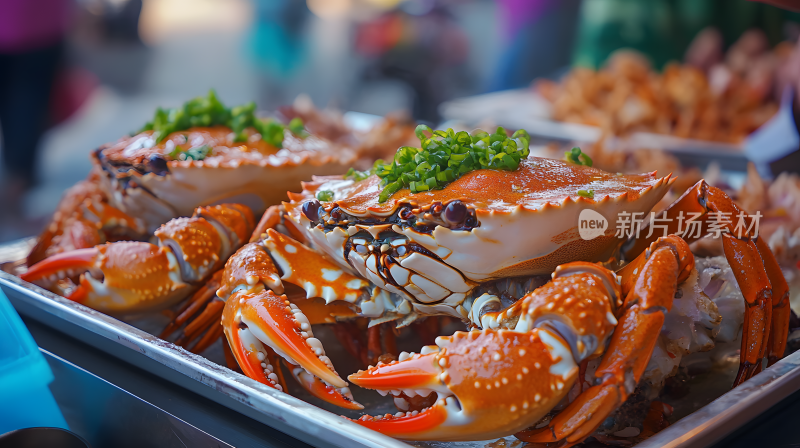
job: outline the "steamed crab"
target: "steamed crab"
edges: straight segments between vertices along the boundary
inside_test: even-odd
[[[307,133],[298,117],[287,125],[276,120],[255,117],[255,103],[228,109],[223,106],[212,91],[207,97],[200,97],[186,103],[182,108],[158,111],[154,120],[137,133],[100,147],[91,154],[93,168],[88,178],[66,192],[54,217],[40,237],[28,260],[29,266],[54,254],[111,241],[130,239],[144,240],[159,226],[173,218],[190,215],[196,206],[229,202],[245,203],[258,214],[283,199],[286,192],[314,174],[342,173],[362,158],[371,159],[371,148],[360,145],[357,139],[331,138]]]
[[[218,271],[229,257],[246,242],[255,224],[252,211],[242,204],[221,204],[214,206],[198,207],[191,217],[175,218],[161,226],[154,234],[157,244],[133,241],[119,241],[61,253],[35,264],[20,276],[23,280],[35,283],[99,311],[115,315],[127,315],[150,312],[168,307],[188,297],[214,273]]]
[[[423,396],[433,399],[402,401],[401,412],[393,416],[363,417],[356,422],[388,435],[411,440],[479,440],[516,433],[532,426],[568,395],[585,361],[601,357],[592,384],[544,427],[517,434],[524,440],[570,446],[588,437],[633,392],[648,363],[678,285],[688,279],[694,268],[694,258],[687,244],[708,231],[715,213],[744,214],[723,192],[700,181],[665,211],[664,236],[644,230],[644,237],[627,241],[614,235],[619,215],[649,212],[675,180],[671,176],[610,174],[590,167],[555,160],[527,157],[513,170],[478,169],[467,173],[438,190],[412,192],[407,188],[388,192],[375,173],[363,180],[318,176],[279,208],[270,209],[257,229],[261,236],[238,251],[227,263],[217,295],[226,302],[221,319],[225,334],[243,373],[263,383],[280,389],[276,366],[278,355],[294,366],[294,375],[317,396],[344,407],[359,408],[311,329],[323,316],[355,314],[372,319],[372,324],[394,320],[399,328],[423,316],[446,315],[463,320],[471,330],[437,338],[436,345],[348,376],[354,384],[404,398]],[[784,354],[789,319],[788,288],[772,253],[761,238],[730,225],[721,234],[726,255],[747,302],[737,385],[759,371],[765,355],[772,364]],[[587,208],[610,223],[596,239],[579,237],[579,215]],[[324,298],[324,307],[299,306],[282,295],[289,284],[301,287],[309,298]],[[694,213],[702,232],[680,238],[683,213]]]

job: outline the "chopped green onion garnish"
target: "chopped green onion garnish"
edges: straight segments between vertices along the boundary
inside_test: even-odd
[[[478,169],[492,169],[512,171],[518,168],[521,161],[529,156],[529,137],[526,131],[518,130],[510,137],[501,126],[493,135],[478,129],[471,134],[464,131],[456,132],[452,129],[435,131],[425,125],[419,125],[414,132],[420,140],[421,148],[406,146],[398,149],[392,162],[388,164],[378,160],[369,174],[375,174],[382,179],[381,185],[384,187],[379,197],[379,202],[384,202],[396,192],[403,188],[408,188],[413,193],[441,189],[464,174]],[[360,181],[366,173],[361,173],[351,169],[346,175]]]
[[[211,150],[211,148],[207,145],[202,145],[202,146],[190,148],[186,150],[184,150],[177,148],[168,154],[174,160],[202,160],[208,156]]]
[[[353,169],[355,168],[351,168],[345,173],[345,178],[352,179],[356,181],[360,181],[365,179],[371,175],[371,173],[369,170],[365,171],[360,171]]]
[[[232,129],[235,135],[235,142],[243,142],[248,139],[244,129],[252,127],[261,134],[263,140],[275,147],[281,148],[284,136],[284,129],[288,127],[291,132],[300,137],[304,137],[308,135],[303,126],[302,120],[294,118],[287,127],[272,118],[263,119],[255,116],[256,104],[252,102],[231,108],[227,108],[221,103],[212,88],[206,97],[197,97],[185,103],[179,108],[157,109],[153,120],[144,125],[138,132],[153,130],[156,143],[160,143],[171,133],[199,126],[206,127],[220,125],[226,126]]]
[[[320,201],[328,202],[332,201],[334,197],[334,193],[332,191],[328,190],[322,190],[317,193],[316,198]]]
[[[291,132],[297,136],[305,138],[310,134],[305,130],[303,121],[299,117],[295,117],[289,123],[288,127]]]
[[[579,190],[578,193],[579,196],[591,199],[595,198],[594,197],[594,191],[590,189],[591,190]]]
[[[565,152],[565,157],[566,161],[572,163],[591,167],[593,163],[592,159],[587,155],[581,151],[580,147],[574,147],[569,151]]]

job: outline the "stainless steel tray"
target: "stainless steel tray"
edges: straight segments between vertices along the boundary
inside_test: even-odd
[[[203,357],[189,352],[129,324],[100,313],[21,280],[16,276],[0,271],[0,288],[6,294],[20,314],[68,334],[88,344],[225,406],[315,446],[362,447],[397,447],[450,448],[485,447],[489,441],[462,443],[415,443],[411,445],[368,430],[333,413],[294,397],[274,390]],[[800,352],[796,352],[737,388],[725,394],[642,443],[637,447],[702,447],[719,440],[800,388]],[[21,259],[33,243],[30,239],[0,246],[0,262]]]

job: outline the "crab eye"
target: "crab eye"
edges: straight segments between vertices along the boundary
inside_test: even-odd
[[[319,212],[321,205],[319,201],[315,200],[309,201],[304,203],[302,207],[302,212],[310,221],[315,222],[319,222]]]
[[[444,211],[443,216],[448,223],[455,224],[463,222],[467,215],[467,208],[461,201],[457,200],[448,204]]]
[[[153,173],[157,175],[164,175],[169,172],[167,161],[159,154],[151,154],[148,159],[147,164],[147,168]]]
[[[403,220],[408,220],[412,218],[413,217],[413,213],[410,207],[406,206],[401,209],[398,213],[399,218]]]

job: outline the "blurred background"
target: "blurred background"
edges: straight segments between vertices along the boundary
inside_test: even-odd
[[[175,106],[214,87],[225,104],[233,105],[255,100],[261,110],[272,110],[305,94],[318,107],[383,115],[401,110],[423,122],[441,123],[440,106],[446,100],[507,89],[528,87],[538,77],[557,79],[576,66],[600,67],[618,48],[631,47],[642,51],[656,70],[673,60],[684,60],[691,42],[708,26],[716,27],[709,45],[694,50],[697,67],[714,62],[748,30],[759,29],[753,43],[739,44],[747,56],[785,41],[794,43],[800,33],[800,16],[777,8],[742,0],[654,0],[649,2],[629,0],[41,0],[6,0],[0,3],[0,125],[3,129],[3,166],[0,174],[0,242],[39,233],[65,189],[86,176],[90,166],[89,151],[134,130],[150,119],[156,106]],[[34,162],[15,161],[14,154],[36,151]],[[776,89],[773,62],[768,86],[761,89],[771,96]]]

